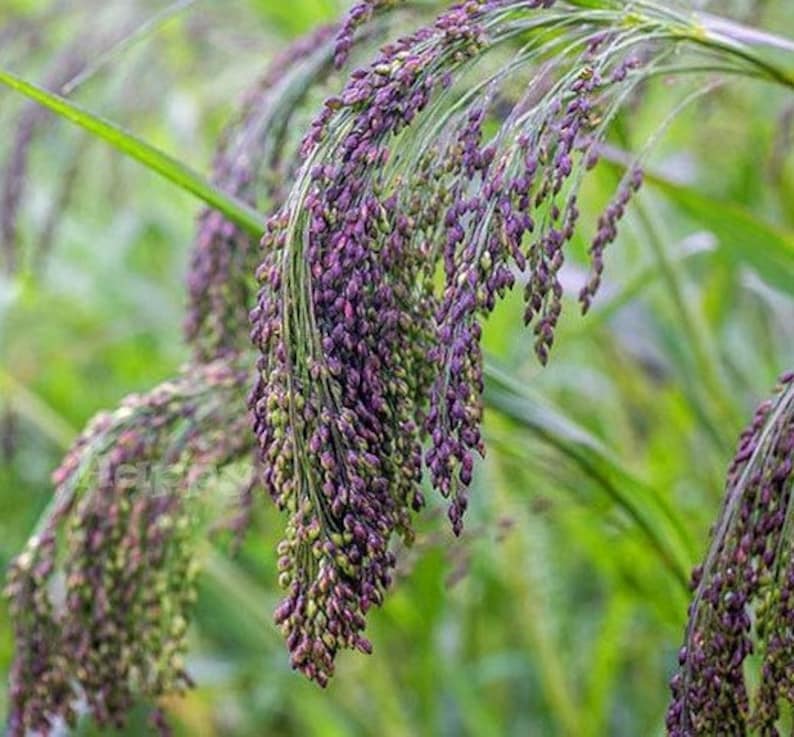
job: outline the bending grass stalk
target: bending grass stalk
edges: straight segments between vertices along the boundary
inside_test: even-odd
[[[794,53],[794,41],[771,33],[744,25],[729,19],[706,13],[700,13],[695,16],[698,20],[707,30],[721,34],[735,41],[754,46],[764,46]]]
[[[650,16],[660,23],[668,22],[676,36],[682,40],[729,54],[747,63],[761,72],[767,79],[794,90],[794,66],[782,67],[770,60],[755,53],[755,49],[764,48],[794,54],[794,41],[784,37],[708,13],[688,12],[683,8],[679,11],[661,4],[639,0],[627,3],[622,0],[567,0],[574,7],[593,10],[608,9],[623,12],[626,24],[642,23]]]
[[[168,21],[197,1],[195,0],[177,0],[144,21],[136,28],[127,34],[105,51],[100,54],[78,74],[61,87],[60,93],[66,96],[70,95],[78,87],[98,73],[111,61],[124,51],[157,30]]]
[[[695,43],[712,49],[730,54],[744,61],[760,70],[769,80],[794,90],[794,68],[782,68],[771,62],[756,55],[751,48],[739,41],[733,36],[727,36],[719,32],[704,24],[700,29],[696,29],[691,33],[686,33],[684,37]],[[781,40],[787,45],[787,40]]]

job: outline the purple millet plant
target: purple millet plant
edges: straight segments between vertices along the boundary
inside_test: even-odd
[[[121,726],[136,698],[154,699],[166,693],[179,693],[192,684],[183,662],[186,631],[195,594],[195,581],[198,569],[195,554],[196,505],[206,481],[227,464],[249,456],[252,445],[242,407],[250,372],[227,360],[187,369],[177,380],[163,384],[149,394],[130,396],[117,411],[96,416],[54,474],[55,498],[40,527],[9,570],[6,591],[14,624],[17,650],[11,672],[10,737],[23,737],[31,732],[47,737],[59,720],[74,724],[79,699],[100,726]]]
[[[166,693],[179,693],[192,683],[182,661],[197,568],[194,560],[195,494],[203,477],[230,463],[250,460],[253,440],[245,410],[244,389],[250,379],[242,367],[251,356],[233,352],[246,302],[248,238],[215,212],[204,213],[190,281],[193,311],[189,338],[194,341],[199,363],[149,394],[129,398],[115,413],[99,415],[79,438],[55,475],[55,499],[36,533],[8,572],[7,590],[18,648],[12,669],[9,735],[48,734],[61,722],[74,723],[81,703],[99,725],[121,725],[136,698],[152,700]],[[240,123],[229,131],[216,163],[216,173],[239,195],[253,199],[258,187],[256,165],[265,169],[264,186],[275,201],[285,192],[280,181],[295,168],[286,137],[295,112],[332,68],[333,28],[322,28],[300,40],[275,62],[247,103]],[[261,472],[254,461],[254,473],[240,491],[239,512],[232,523],[238,541],[247,526]],[[150,723],[163,734],[169,733],[161,711],[155,709]]]
[[[679,654],[679,669],[671,681],[673,698],[666,716],[669,737],[697,737],[716,734],[745,735],[752,729],[764,737],[779,737],[780,702],[794,704],[794,570],[792,562],[791,527],[792,492],[794,488],[794,373],[783,376],[776,397],[761,404],[750,427],[744,431],[728,474],[725,501],[705,563],[694,571],[692,582],[694,593],[685,640]],[[761,658],[760,684],[752,694],[745,671],[746,658],[756,652]]]
[[[310,158],[335,110],[349,109],[354,123],[339,144],[339,160],[311,168],[301,215],[307,221],[308,247],[304,257],[283,247],[292,213],[289,205],[273,217],[263,243],[267,256],[259,272],[265,285],[253,314],[253,338],[263,354],[251,402],[265,470],[263,480],[276,502],[292,516],[280,552],[281,582],[290,592],[275,615],[286,635],[294,666],[324,685],[333,671],[334,658],[341,647],[371,648],[361,634],[369,607],[380,603],[395,561],[388,544],[396,531],[410,537],[410,512],[423,506],[418,484],[421,473],[421,398],[429,379],[425,351],[431,328],[428,304],[411,296],[423,264],[407,250],[411,224],[395,210],[396,198],[383,199],[367,189],[369,170],[386,161],[388,151],[382,142],[407,124],[427,103],[435,82],[424,73],[444,49],[443,44],[412,56],[412,50],[440,34],[464,54],[476,47],[477,28],[464,8],[442,17],[436,25],[388,46],[369,70],[356,71],[340,96],[329,100],[304,143],[304,154]]]
[[[288,594],[276,613],[291,652],[293,666],[324,686],[340,648],[370,649],[363,635],[368,608],[382,601],[395,561],[389,546],[395,533],[412,540],[411,516],[425,504],[420,482],[426,465],[434,487],[451,500],[449,515],[455,533],[460,534],[476,454],[482,454],[482,320],[525,272],[526,321],[534,327],[538,357],[545,363],[562,305],[562,290],[557,275],[577,222],[576,192],[582,171],[592,164],[606,124],[643,72],[630,47],[643,42],[640,33],[573,28],[562,40],[542,30],[560,19],[541,15],[532,24],[530,11],[553,3],[468,2],[455,5],[430,24],[385,46],[370,66],[354,71],[341,93],[327,100],[300,148],[305,161],[289,200],[271,218],[263,242],[259,300],[252,313],[252,339],[261,352],[259,374],[250,401],[267,490],[290,518],[279,551],[280,580]],[[492,122],[491,91],[506,77],[502,71],[470,95],[455,85],[477,61],[515,36],[519,28],[539,30],[538,47],[559,63],[560,79],[538,97],[530,64],[527,95],[518,101],[494,138],[486,140],[485,125]],[[582,301],[588,304],[603,266],[603,251],[641,178],[634,169],[602,220],[591,250],[595,275]],[[373,4],[357,4],[345,28],[354,27]],[[438,289],[437,267],[443,269],[443,288]]]
[[[58,718],[73,721],[75,701],[82,698],[100,725],[121,723],[135,696],[152,699],[190,684],[181,658],[194,583],[191,488],[210,469],[258,454],[253,477],[242,489],[238,530],[246,527],[256,484],[261,483],[288,518],[277,561],[285,596],[275,614],[295,668],[324,686],[342,649],[372,650],[365,636],[367,612],[382,602],[395,574],[394,540],[412,543],[414,514],[425,505],[423,477],[446,498],[453,531],[460,535],[477,456],[484,454],[482,325],[504,295],[520,283],[538,360],[547,363],[564,303],[560,270],[578,227],[581,178],[595,165],[611,120],[682,35],[658,18],[607,10],[592,14],[552,0],[469,0],[453,5],[429,24],[384,46],[371,63],[354,71],[340,92],[328,98],[299,144],[287,139],[298,111],[367,34],[365,26],[398,1],[358,2],[341,27],[322,29],[285,52],[249,99],[239,123],[228,131],[215,162],[215,182],[252,205],[265,188],[274,208],[262,241],[258,297],[251,313],[251,338],[259,353],[246,418],[242,394],[248,380],[240,326],[250,301],[250,238],[215,210],[202,214],[188,281],[190,307],[185,330],[197,363],[176,380],[95,420],[57,471],[55,506],[10,572],[8,589],[19,647],[12,675],[11,737],[33,730],[47,735]],[[681,718],[712,726],[730,695],[733,724],[770,724],[792,643],[778,628],[758,630],[767,638],[765,673],[753,717],[734,667],[749,651],[743,606],[766,585],[753,577],[771,553],[757,541],[786,527],[781,486],[767,493],[759,481],[757,491],[732,507],[753,534],[715,552],[754,561],[737,584],[736,567],[706,577],[699,601],[713,603],[720,638],[709,641],[713,620],[697,620],[682,659],[694,678],[674,683],[673,727]],[[590,243],[591,278],[578,297],[584,312],[591,306],[602,276],[605,251],[643,178],[640,166],[630,166]],[[132,464],[149,472],[168,468],[174,481],[157,495],[123,473]],[[768,596],[765,621],[779,621],[791,612],[790,585],[781,585]],[[152,724],[167,729],[157,711]]]

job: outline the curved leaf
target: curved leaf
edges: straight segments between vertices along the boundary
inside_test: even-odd
[[[220,211],[230,220],[234,222],[257,239],[264,231],[264,217],[254,209],[214,187],[204,178],[177,160],[111,122],[58,95],[26,81],[10,72],[0,69],[0,83],[35,101],[62,117],[78,125],[125,154],[138,161],[184,190],[193,194],[210,206]]]

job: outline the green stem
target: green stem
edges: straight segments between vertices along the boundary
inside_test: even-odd
[[[755,46],[765,46],[794,53],[794,41],[768,32],[750,27],[729,19],[706,13],[702,13],[696,16],[704,27],[709,31],[722,34],[738,42]]]
[[[676,35],[698,45],[734,56],[759,70],[765,77],[785,87],[794,89],[794,66],[782,67],[755,52],[756,47],[774,48],[794,56],[794,42],[788,39],[710,14],[695,14],[690,18],[680,18],[682,25],[677,30]]]
[[[781,68],[774,64],[756,55],[746,46],[733,41],[733,39],[711,32],[705,26],[699,29],[695,28],[692,32],[683,34],[685,38],[697,44],[708,48],[726,52],[746,62],[760,70],[770,80],[790,89],[794,89],[794,70]]]
[[[0,69],[0,83],[20,93],[109,143],[118,150],[136,160],[186,191],[196,196],[208,205],[218,210],[253,237],[259,238],[265,229],[265,217],[245,203],[223,192],[211,184],[203,177],[172,157],[114,124],[60,96],[28,82],[6,70]]]
[[[569,4],[579,8],[594,10],[610,10],[622,12],[630,23],[642,23],[652,20],[669,27],[674,36],[704,47],[726,52],[754,66],[768,78],[786,87],[794,89],[794,66],[782,67],[756,53],[755,48],[765,48],[794,55],[794,43],[791,39],[745,25],[738,22],[707,13],[683,13],[640,0],[629,2],[622,0],[568,0]]]

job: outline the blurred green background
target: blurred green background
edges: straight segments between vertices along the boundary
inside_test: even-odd
[[[400,552],[398,580],[384,607],[371,615],[372,657],[345,652],[332,685],[324,692],[292,672],[270,613],[277,598],[274,551],[282,521],[266,500],[259,504],[255,523],[237,557],[224,539],[208,543],[189,666],[199,686],[186,697],[167,702],[179,735],[363,737],[661,736],[667,689],[686,615],[687,596],[627,510],[626,500],[646,511],[684,568],[699,560],[720,504],[724,475],[738,433],[782,370],[794,367],[794,100],[768,87],[735,81],[682,115],[654,151],[651,179],[607,258],[607,281],[594,309],[584,320],[569,303],[549,366],[541,372],[522,327],[519,293],[498,308],[486,332],[486,348],[516,391],[490,386],[486,459],[478,465],[467,529],[460,540],[452,539],[441,504],[431,503],[413,549]],[[30,533],[51,492],[49,476],[75,434],[95,412],[171,376],[190,355],[181,338],[186,262],[199,205],[187,196],[64,123],[44,115],[36,118],[13,243],[17,265],[0,272],[0,566],[5,567]],[[341,11],[343,0],[187,0],[171,4],[149,0],[1,0],[0,63],[33,81],[56,83],[74,55],[88,51],[91,62],[74,98],[206,173],[220,131],[269,59],[294,36]],[[611,145],[636,151],[680,95],[675,84],[661,79],[616,125]],[[6,178],[33,108],[11,93],[0,89],[0,177]],[[714,2],[710,8],[794,36],[794,7],[784,2]],[[584,217],[591,224],[617,184],[617,174],[606,167],[589,180],[582,197]],[[580,236],[563,277],[574,286],[584,278],[586,242]],[[0,607],[0,671],[6,674],[13,648],[6,610]],[[145,709],[139,710],[125,734],[144,734]],[[0,717],[6,713],[6,694],[0,690]]]

